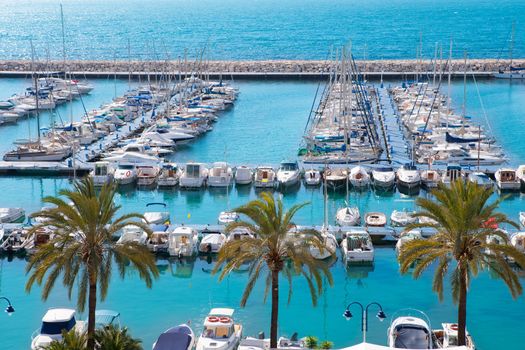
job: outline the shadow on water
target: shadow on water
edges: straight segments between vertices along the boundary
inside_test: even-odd
[[[252,187],[251,185],[242,185],[236,184],[235,187],[236,194],[240,197],[249,197],[251,193]]]
[[[186,204],[189,206],[193,208],[198,208],[198,205],[203,201],[206,191],[205,189],[194,189],[196,190],[188,189],[180,189],[180,194],[184,196],[186,200]]]
[[[162,275],[165,274],[170,274],[174,277],[179,278],[191,278],[193,274],[194,265],[195,265],[196,258],[173,258],[157,258],[157,267]]]

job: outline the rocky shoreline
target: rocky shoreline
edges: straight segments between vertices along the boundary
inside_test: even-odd
[[[91,61],[75,60],[67,61],[65,65],[62,61],[37,62],[33,66],[30,60],[0,60],[0,72],[30,72],[34,70],[40,72],[61,71],[65,69],[70,72],[117,72],[124,73],[131,72],[135,73],[146,72],[178,72],[182,66],[182,71],[203,71],[221,73],[310,73],[314,74],[325,73],[330,70],[330,62],[310,60],[276,60],[254,61],[210,61],[201,63],[189,62],[185,65],[174,61],[130,61]],[[415,60],[384,60],[372,61],[355,61],[362,72],[379,73],[383,72],[387,73],[434,72],[434,67],[430,60],[419,62]],[[502,68],[508,67],[509,60],[483,59],[473,59],[468,61],[466,69],[470,72],[496,72]],[[462,73],[465,69],[463,60],[453,60],[451,66],[452,72]],[[517,67],[525,67],[525,59],[518,59],[513,61],[513,65]],[[441,69],[444,70],[446,62],[442,62]],[[439,63],[436,70],[440,70]]]

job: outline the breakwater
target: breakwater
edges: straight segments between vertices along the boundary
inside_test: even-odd
[[[54,61],[32,63],[27,60],[0,60],[0,76],[29,76],[32,71],[43,72],[58,72],[66,70],[74,75],[84,75],[94,77],[102,77],[112,75],[124,76],[131,75],[135,76],[158,75],[164,72],[189,72],[204,71],[211,76],[230,75],[237,77],[279,76],[302,77],[310,77],[326,76],[331,70],[330,61],[308,60],[215,61],[192,62],[182,63],[175,61],[124,61],[90,60]],[[371,60],[367,61],[360,60],[356,61],[360,71],[372,76],[378,76],[382,74],[386,76],[404,76],[419,73],[423,74],[431,74],[435,71],[448,71],[448,67],[445,68],[446,61],[434,63],[430,60]],[[472,59],[467,62],[467,71],[471,74],[487,77],[501,69],[508,67],[510,62],[506,60],[488,59]],[[462,75],[465,70],[464,60],[452,60],[450,68],[454,75]],[[525,67],[525,59],[517,59],[512,62],[515,67]]]

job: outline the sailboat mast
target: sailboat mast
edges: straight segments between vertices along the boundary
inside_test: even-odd
[[[467,81],[467,53],[465,50],[464,55],[464,81],[463,102],[462,111],[463,117],[465,120],[466,115],[467,87],[466,85]]]
[[[451,38],[450,41],[449,52],[449,56],[448,83],[448,89],[447,96],[448,94],[447,103],[447,116],[446,129],[448,132],[449,124],[449,120],[451,109],[451,81],[452,61],[452,56],[453,42]]]
[[[40,125],[39,112],[40,110],[39,105],[38,80],[38,76],[35,71],[36,70],[34,65],[35,61],[35,55],[33,43],[31,38],[30,42],[31,48],[31,57],[33,69],[32,70],[35,89],[35,104],[36,108],[37,130],[37,138],[40,145]]]
[[[62,52],[64,76],[65,76],[66,68],[66,54],[65,35],[65,29],[64,20],[63,7],[61,3],[60,6],[61,22],[62,42]]]

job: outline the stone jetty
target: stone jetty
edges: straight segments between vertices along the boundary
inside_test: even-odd
[[[7,75],[18,75],[29,74],[33,69],[39,72],[57,72],[66,70],[75,74],[86,74],[91,76],[117,73],[121,75],[132,73],[136,75],[141,74],[167,72],[177,72],[181,69],[188,72],[199,70],[217,74],[233,74],[237,76],[248,75],[280,75],[325,75],[330,69],[331,62],[315,60],[272,60],[250,61],[210,61],[198,63],[190,62],[182,65],[175,61],[136,61],[70,60],[65,63],[61,61],[37,62],[32,65],[31,61],[25,60],[0,60],[0,74]],[[434,72],[434,63],[429,60],[420,61],[412,60],[374,60],[364,61],[356,61],[361,72],[365,72],[375,75],[383,74],[388,75],[400,75],[418,72]],[[472,59],[467,62],[467,71],[481,75],[492,73],[509,66],[509,60],[483,59]],[[464,60],[452,60],[451,69],[455,74],[462,74],[465,69]],[[513,61],[513,65],[519,67],[525,67],[525,59],[517,59]],[[443,70],[446,63],[442,61],[441,70]],[[440,63],[436,62],[438,72]]]

